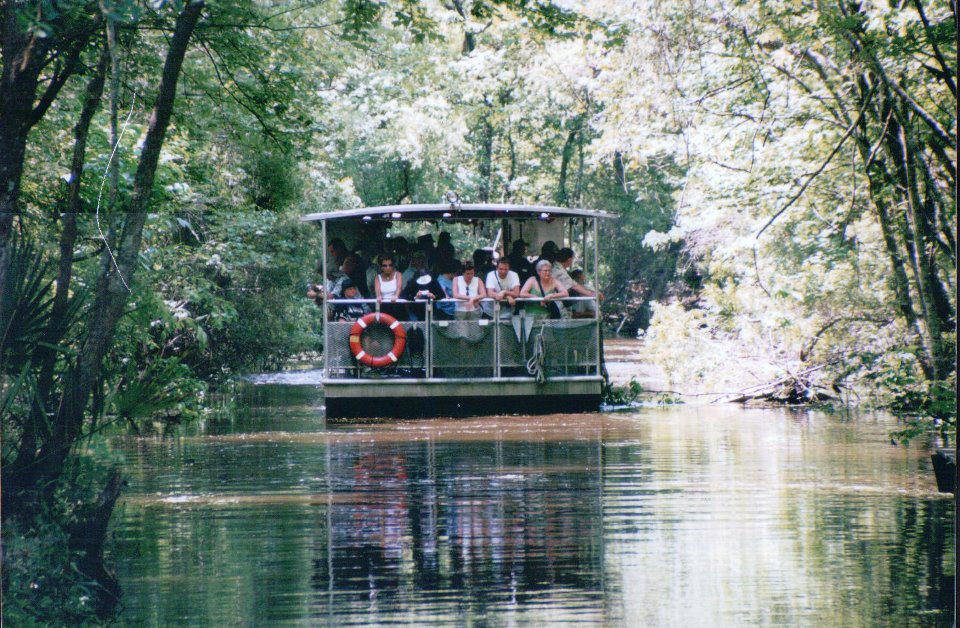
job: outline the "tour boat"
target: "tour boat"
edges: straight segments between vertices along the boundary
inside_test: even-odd
[[[572,294],[547,316],[527,314],[541,299],[517,299],[517,305],[488,298],[479,303],[483,316],[450,314],[457,302],[441,294],[434,301],[346,298],[335,292],[334,256],[359,249],[371,255],[392,237],[403,235],[412,245],[407,258],[420,246],[429,256],[432,240],[441,239],[440,232],[453,230],[492,243],[485,250],[508,253],[519,239],[528,245],[527,254],[536,255],[548,240],[560,248],[571,247],[589,267],[584,269],[589,284],[596,285],[599,268],[599,220],[615,218],[607,212],[563,207],[461,203],[455,199],[443,204],[413,204],[362,208],[305,215],[300,221],[319,224],[323,242],[320,264],[325,288],[318,302],[323,312],[323,386],[328,420],[368,417],[404,417],[593,411],[599,408],[603,378],[601,321],[596,297]],[[356,318],[334,314],[350,307]],[[455,251],[457,259],[468,258],[473,251]],[[355,284],[369,275],[354,270]],[[487,270],[477,274],[484,283]],[[329,251],[331,244],[346,247]]]

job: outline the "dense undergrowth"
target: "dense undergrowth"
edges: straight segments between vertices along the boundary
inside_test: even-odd
[[[210,414],[209,393],[236,374],[278,367],[295,354],[319,349],[315,306],[298,295],[311,271],[312,241],[302,236],[293,216],[262,211],[238,213],[202,224],[188,223],[197,240],[184,242],[180,232],[186,220],[157,218],[150,228],[148,252],[142,257],[143,271],[131,287],[136,295],[117,328],[116,341],[103,365],[90,414],[68,460],[69,468],[49,483],[35,488],[34,506],[5,519],[3,541],[4,577],[4,620],[18,626],[27,623],[84,623],[110,607],[110,579],[78,540],[92,520],[91,512],[116,461],[103,453],[84,453],[106,433],[162,434],[171,426]],[[3,431],[4,478],[21,471],[18,444],[31,420],[38,384],[39,337],[52,307],[50,268],[32,245],[20,247],[17,253],[29,257],[14,268],[40,263],[15,296],[19,303],[33,306],[15,310],[4,342]],[[58,342],[57,378],[70,378],[83,335],[78,324]],[[91,307],[85,288],[97,264],[78,265],[77,318]]]

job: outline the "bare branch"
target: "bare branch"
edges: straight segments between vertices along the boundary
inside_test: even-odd
[[[865,99],[856,119],[847,129],[837,144],[819,168],[809,176],[807,180],[799,190],[788,200],[786,204],[771,217],[757,233],[756,238],[758,239],[770,225],[782,215],[795,202],[800,198],[813,181],[829,164],[847,139],[859,124],[865,112],[868,107],[874,90],[871,90]]]
[[[914,5],[924,25],[924,29],[926,37],[932,48],[935,56],[941,67],[942,71],[938,75],[947,85],[956,100],[958,94],[956,84],[954,80],[955,71],[949,65],[931,34],[931,27],[925,12],[923,8],[921,0],[914,0]]]

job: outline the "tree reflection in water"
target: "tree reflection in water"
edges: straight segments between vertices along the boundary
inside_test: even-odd
[[[275,401],[260,396],[243,414],[179,438],[114,440],[131,481],[114,528],[113,555],[124,591],[124,622],[153,624],[390,623],[550,623],[566,620],[635,625],[800,624],[905,624],[950,625],[954,554],[951,502],[935,492],[927,454],[919,447],[890,447],[887,419],[730,408],[645,409],[632,414],[487,418],[390,423],[325,430],[317,424],[315,399],[279,394]]]

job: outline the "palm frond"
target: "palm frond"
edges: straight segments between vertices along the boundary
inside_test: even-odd
[[[52,282],[47,279],[49,267],[42,254],[33,243],[14,237],[12,242],[11,261],[6,277],[0,308],[0,372],[9,375],[16,375],[30,362],[35,348],[42,339],[51,315],[52,293]]]

